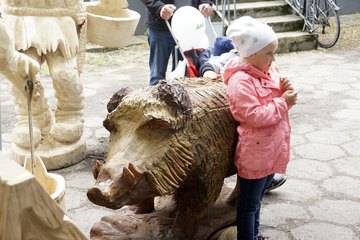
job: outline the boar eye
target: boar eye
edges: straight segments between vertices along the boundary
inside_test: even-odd
[[[145,123],[142,127],[142,128],[153,129],[170,130],[174,128],[170,123],[162,119],[158,119],[154,118]]]

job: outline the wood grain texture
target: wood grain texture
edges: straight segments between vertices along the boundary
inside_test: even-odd
[[[53,201],[45,190],[29,172],[13,161],[12,160],[2,161],[0,168],[0,240],[29,240],[33,239],[46,240],[84,240],[88,238],[70,221],[57,203]]]
[[[176,216],[172,228],[172,234],[180,239],[190,238],[198,231],[199,220],[206,215],[208,210],[217,200],[223,185],[223,179],[235,173],[233,162],[233,156],[237,137],[236,130],[237,124],[232,117],[226,95],[226,88],[223,82],[203,79],[182,79],[172,82],[162,82],[156,87],[148,87],[134,91],[123,97],[116,108],[108,114],[104,124],[110,132],[110,143],[104,166],[97,165],[96,173],[97,179],[94,187],[88,190],[88,197],[93,203],[113,209],[118,209],[126,205],[134,205],[138,207],[137,213],[146,213],[154,210],[154,197],[158,196],[173,195],[176,207]]]

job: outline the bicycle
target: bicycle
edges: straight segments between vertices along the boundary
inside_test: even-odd
[[[285,0],[296,12],[298,15],[304,19],[304,25],[303,30],[307,29],[311,34],[317,34],[318,45],[323,48],[329,48],[335,45],[339,39],[340,33],[340,21],[338,13],[339,8],[333,0]]]

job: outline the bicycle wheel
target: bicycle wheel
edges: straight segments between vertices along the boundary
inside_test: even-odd
[[[325,48],[329,48],[335,45],[339,38],[340,32],[340,21],[337,10],[335,10],[326,0],[319,4],[318,3],[314,22],[314,29],[313,33],[318,34],[318,43],[320,47]]]

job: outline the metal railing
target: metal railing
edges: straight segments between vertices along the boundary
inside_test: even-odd
[[[215,13],[221,20],[222,22],[222,28],[224,32],[226,28],[226,27],[230,25],[230,22],[238,18],[239,17],[237,13],[237,5],[236,7],[237,1],[235,0],[215,0],[214,5],[213,4]]]

